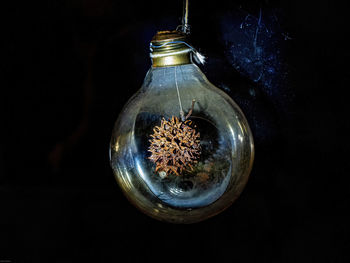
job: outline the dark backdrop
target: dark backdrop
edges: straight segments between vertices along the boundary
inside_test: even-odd
[[[139,88],[150,65],[148,44],[156,30],[174,29],[181,21],[182,1],[134,1],[92,0],[48,1],[5,2],[1,10],[1,70],[2,74],[1,97],[0,184],[0,261],[17,262],[98,262],[127,261],[205,259],[217,262],[350,262],[350,241],[349,232],[349,196],[347,148],[348,117],[344,114],[347,102],[349,46],[345,40],[349,34],[346,6],[332,1],[208,1],[190,1],[190,23],[192,27],[192,43],[208,56],[208,63],[201,67],[211,81],[230,95],[243,108],[254,134],[256,149],[256,158],[250,179],[240,198],[228,209],[214,218],[192,225],[173,225],[150,219],[128,203],[115,182],[108,162],[108,146],[113,124],[126,101]],[[254,62],[250,63],[251,28],[256,22],[260,28],[258,45],[264,53]],[[241,43],[242,50],[247,47],[247,55],[232,47],[232,43]],[[280,55],[268,61],[268,55],[274,55],[278,51]],[[257,79],[255,70],[264,67]],[[274,31],[273,37],[267,33],[271,27]],[[242,33],[233,33],[242,25]]]

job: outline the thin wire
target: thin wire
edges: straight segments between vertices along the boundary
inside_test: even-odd
[[[200,64],[204,64],[206,59],[207,58],[200,53],[193,47],[187,43],[183,41],[168,41],[170,42],[166,42],[160,45],[154,45],[151,41],[150,45],[150,49],[152,53],[153,51],[153,49],[161,48],[162,47],[171,44],[180,44],[178,43],[184,44],[193,52],[194,56],[196,62]],[[151,53],[150,56],[153,57],[157,57]],[[180,52],[186,52],[186,50],[184,50]],[[172,53],[175,54],[176,52]],[[169,54],[170,53],[166,54],[169,55]]]
[[[185,0],[184,8],[183,21],[183,32],[186,33],[187,33],[188,23],[188,0]]]
[[[177,44],[179,43],[184,44],[189,47],[189,48],[193,50],[194,48],[190,45],[187,43],[183,41],[168,41],[170,42],[166,42],[160,45],[155,45],[152,43],[150,43],[150,47],[153,48],[159,48],[165,46],[169,44]]]
[[[175,81],[177,93],[179,102],[180,110],[180,116],[182,121],[185,121],[184,113],[183,110],[181,100],[178,86],[177,81],[176,67],[177,68],[175,65]]]
[[[188,23],[189,4],[189,0],[183,0],[183,11],[182,24],[177,27],[176,30],[181,30],[183,33],[188,34],[190,33],[190,25]]]

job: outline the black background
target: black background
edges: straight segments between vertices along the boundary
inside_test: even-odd
[[[190,20],[192,27],[192,41],[208,55],[209,61],[202,69],[214,84],[240,85],[228,93],[237,101],[250,101],[242,106],[255,134],[256,158],[250,179],[243,193],[233,206],[214,218],[192,225],[173,225],[156,221],[139,212],[123,196],[114,179],[108,162],[108,145],[113,125],[123,105],[140,86],[149,67],[148,44],[155,32],[180,24],[182,1],[148,1],[137,3],[133,1],[94,0],[6,2],[2,7],[1,44],[1,71],[3,75],[1,89],[0,206],[0,259],[15,262],[120,262],[125,255],[128,261],[205,259],[217,262],[350,262],[349,193],[347,141],[349,121],[344,113],[347,105],[349,46],[345,40],[349,34],[346,6],[332,1],[208,1],[191,1]],[[218,42],[218,21],[221,16],[240,7],[257,17],[260,8],[282,9],[283,27],[293,37],[288,43],[285,58],[291,71],[287,84],[293,96],[285,107],[276,108],[276,101],[286,100],[279,95],[266,94],[260,90],[259,84],[242,77],[231,68]],[[248,90],[253,88],[258,94],[250,98]]]

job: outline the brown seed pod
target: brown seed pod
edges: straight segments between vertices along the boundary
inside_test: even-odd
[[[201,152],[200,141],[200,133],[191,127],[192,123],[190,120],[180,121],[177,117],[173,116],[170,120],[162,119],[160,126],[155,126],[153,130],[152,139],[148,141],[151,143],[148,150],[151,154],[151,156],[147,158],[156,164],[155,172],[159,172],[162,177],[170,174],[174,174],[178,176],[185,170],[193,169],[192,165],[196,163]]]

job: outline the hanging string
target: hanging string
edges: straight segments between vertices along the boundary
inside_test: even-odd
[[[187,0],[183,0],[183,11],[182,24],[177,27],[176,30],[179,31],[184,32],[182,33],[189,34],[190,32],[190,25],[188,23],[188,14],[189,10],[188,5],[189,7],[189,1]]]
[[[177,79],[177,75],[176,71],[177,67],[175,65],[175,81],[177,93],[178,98],[179,102],[180,112],[180,116],[182,121],[185,121],[184,111],[183,110],[181,100],[178,86]]]
[[[183,18],[182,22],[183,26],[182,29],[183,33],[188,34],[190,31],[190,27],[188,23],[188,0],[184,0],[184,5],[183,3],[184,8],[183,13]]]
[[[183,41],[171,41],[158,45],[153,45],[151,41],[150,46],[150,50],[151,52],[150,57],[152,58],[165,56],[182,54],[183,53],[192,52],[194,56],[193,57],[196,63],[199,64],[204,64],[206,59],[206,57],[199,52],[193,47],[187,43]],[[182,25],[179,25],[176,29],[176,31],[182,31],[182,33],[189,34],[190,32],[190,26],[188,23],[188,19],[189,7],[188,9],[189,4],[189,0],[184,0],[183,5],[183,10]],[[182,50],[178,51],[175,51],[171,53],[163,54],[152,54],[153,50],[155,49],[163,47],[170,44],[179,44],[177,43],[181,43],[186,45],[189,49]]]

